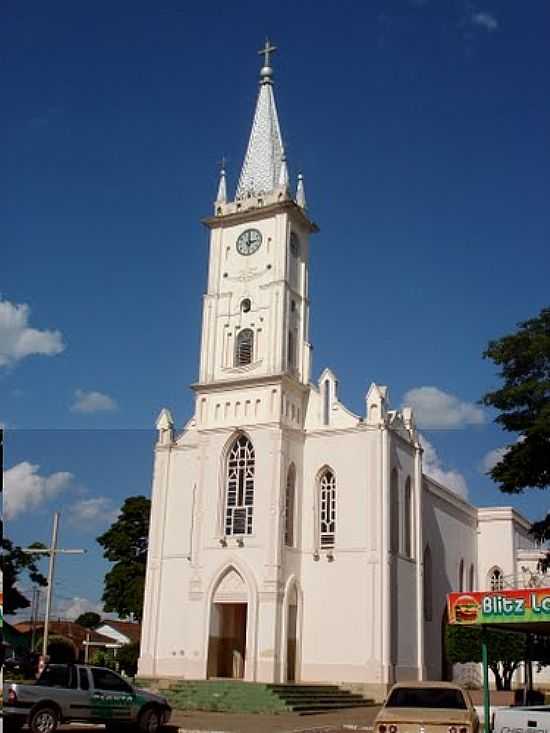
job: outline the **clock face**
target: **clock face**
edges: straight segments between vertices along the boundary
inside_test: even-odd
[[[247,229],[238,238],[236,244],[236,248],[239,254],[246,256],[251,255],[257,251],[260,247],[262,242],[262,234],[256,229]]]

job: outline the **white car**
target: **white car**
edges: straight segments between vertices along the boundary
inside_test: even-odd
[[[550,706],[546,705],[540,705],[542,706],[502,708],[496,710],[493,717],[493,733],[550,733]]]

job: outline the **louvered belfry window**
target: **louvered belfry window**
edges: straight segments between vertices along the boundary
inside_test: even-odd
[[[321,477],[320,482],[319,505],[320,539],[320,548],[333,548],[335,544],[336,499],[336,483],[334,474],[330,470],[326,470]]]
[[[243,535],[252,533],[254,491],[255,453],[252,443],[246,436],[241,435],[236,440],[230,450],[227,461],[226,503],[225,522],[225,535]]]
[[[236,350],[236,366],[244,366],[249,364],[252,362],[253,358],[254,334],[252,330],[247,328],[240,331],[237,337]]]

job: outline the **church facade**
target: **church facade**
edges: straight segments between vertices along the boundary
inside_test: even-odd
[[[540,555],[529,538],[527,521],[511,508],[477,509],[423,473],[423,452],[411,409],[392,410],[387,386],[371,383],[362,415],[353,414],[339,399],[337,377],[328,368],[312,383],[308,288],[310,240],[319,230],[307,210],[303,178],[292,192],[273,91],[270,47],[266,44],[256,109],[249,141],[235,197],[229,197],[223,168],[212,216],[203,221],[210,231],[208,281],[204,298],[199,378],[194,386],[195,412],[181,433],[176,433],[170,412],[163,408],[157,422],[151,522],[139,675],[181,678],[236,677],[254,681],[318,681],[354,683],[377,695],[396,679],[439,679],[447,673],[442,647],[446,594],[452,590],[500,587],[536,567]]]

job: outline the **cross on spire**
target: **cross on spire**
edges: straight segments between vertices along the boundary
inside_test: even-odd
[[[271,44],[269,38],[266,38],[265,43],[263,49],[258,50],[258,54],[264,56],[264,67],[270,67],[270,54],[276,51],[278,48]]]

